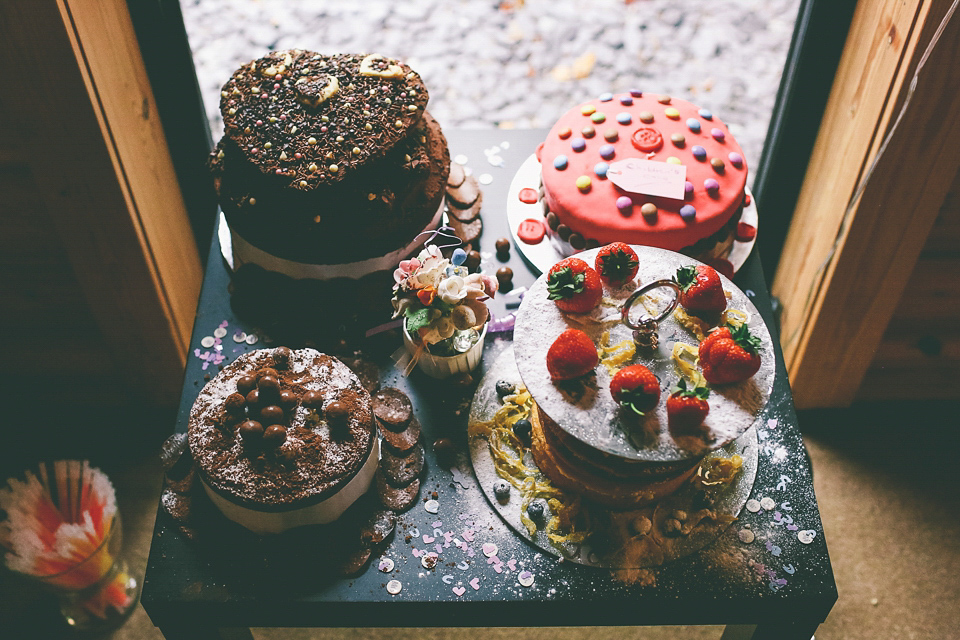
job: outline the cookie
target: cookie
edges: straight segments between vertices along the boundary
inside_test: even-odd
[[[465,208],[460,208],[451,200],[447,200],[447,209],[452,217],[463,223],[467,223],[472,221],[478,217],[481,211],[482,201],[482,192],[473,203],[473,204]]]
[[[482,233],[483,229],[482,217],[478,216],[474,220],[465,223],[450,215],[448,222],[454,233],[465,245],[475,242],[479,238]]]
[[[379,390],[373,397],[373,411],[379,423],[387,430],[397,432],[403,431],[409,423],[413,415],[413,409],[412,404],[408,396],[396,388],[388,387]]]
[[[418,421],[414,416],[403,431],[397,432],[382,428],[380,430],[384,443],[395,453],[401,456],[410,450],[419,442],[421,434],[421,426]]]
[[[450,171],[447,180],[447,186],[453,188],[460,187],[463,183],[466,177],[466,174],[463,168],[463,166],[458,163],[452,163],[450,166]]]
[[[277,176],[277,180],[301,191],[311,191],[323,186],[338,183],[359,167],[388,153],[412,128],[421,122],[429,96],[419,75],[404,63],[378,55],[349,54],[325,55],[295,49],[273,52],[240,68],[222,88],[220,105],[226,135],[263,174]]]
[[[447,187],[446,192],[448,200],[459,208],[463,209],[468,208],[474,204],[480,196],[481,192],[477,180],[472,176],[467,176],[461,185],[457,187]]]
[[[380,545],[390,537],[394,530],[396,522],[396,514],[390,510],[375,510],[361,526],[360,537],[361,544],[371,549]]]
[[[375,478],[375,483],[378,496],[382,505],[396,512],[402,512],[407,510],[416,502],[420,487],[420,483],[419,479],[415,480],[404,488],[396,488],[390,485],[385,478],[382,472],[378,469]]]
[[[396,487],[403,487],[409,484],[420,475],[423,469],[425,456],[424,447],[418,444],[402,456],[396,455],[386,448],[381,451],[380,468],[388,482]]]

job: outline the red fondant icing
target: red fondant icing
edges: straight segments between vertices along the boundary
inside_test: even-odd
[[[529,204],[535,204],[539,199],[539,195],[537,191],[531,188],[522,188],[518,195],[520,201]]]
[[[605,244],[616,241],[680,250],[719,231],[739,209],[743,202],[747,171],[746,161],[741,167],[728,166],[721,174],[708,163],[695,160],[691,151],[693,146],[703,146],[708,158],[727,157],[730,152],[743,153],[724,123],[715,116],[709,121],[699,117],[697,106],[680,99],[673,98],[669,106],[679,110],[679,119],[670,119],[663,113],[667,107],[654,96],[633,97],[633,105],[621,105],[617,94],[612,102],[605,103],[595,100],[573,108],[558,120],[539,149],[546,204],[562,224],[584,237]],[[637,157],[664,162],[671,156],[678,158],[686,168],[686,180],[694,185],[693,193],[681,200],[627,193],[608,180],[594,180],[592,189],[584,194],[574,183],[579,175],[593,175],[593,167],[600,161],[599,147],[613,143],[616,159]],[[609,110],[607,123],[621,132],[617,142],[610,142],[600,137],[586,140],[586,149],[579,153],[571,153],[568,142],[560,139],[557,132],[567,129],[577,131],[591,123],[589,115],[583,115],[582,109],[587,106]],[[657,207],[658,215],[652,224],[641,216],[625,216],[616,207],[617,197],[628,195],[638,207],[648,201]],[[660,144],[652,151],[646,152],[636,147],[635,132],[648,128],[659,134]],[[685,204],[691,204],[697,211],[695,222],[687,223],[680,218],[679,209]],[[554,168],[553,159],[561,153],[568,158],[569,165],[564,172]],[[682,148],[662,143],[676,133],[683,134],[685,142]],[[709,177],[720,183],[717,193],[711,196],[703,185]],[[621,126],[614,117],[621,112],[628,112],[632,118],[631,124]],[[685,123],[692,117],[701,123],[701,133],[693,133]],[[645,111],[655,114],[652,123],[642,123],[639,114]],[[724,141],[717,140],[709,133],[715,127],[725,132]]]
[[[519,224],[517,234],[520,240],[527,244],[534,245],[542,241],[545,234],[545,230],[542,223],[538,219],[529,218],[524,220]]]
[[[735,236],[738,241],[745,242],[753,240],[756,235],[756,227],[744,222],[739,222],[737,226],[736,236]]]

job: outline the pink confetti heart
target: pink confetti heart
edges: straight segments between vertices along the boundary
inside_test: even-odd
[[[503,564],[501,560],[495,555],[494,555],[487,558],[487,564],[498,564],[502,565]]]
[[[442,521],[438,521],[440,520],[436,521],[432,524],[433,529],[434,528],[438,528],[442,527]]]
[[[469,583],[471,587],[475,590],[479,590],[480,587],[479,582],[479,578],[475,577]]]
[[[473,557],[475,556],[475,552],[472,548],[468,546],[467,549],[467,556],[469,557]]]
[[[516,560],[517,559],[513,558],[506,563],[507,567],[512,571],[516,571]]]
[[[443,546],[439,543],[435,545],[435,548],[438,555],[442,554],[443,550]]]
[[[451,532],[446,532],[442,535],[447,543],[451,542],[453,538],[453,533]]]
[[[419,558],[426,553],[426,551],[422,551],[415,548],[412,548],[412,553],[415,558]]]
[[[499,564],[493,566],[493,568],[497,574],[501,574],[503,570],[503,568],[502,570],[503,565]]]
[[[465,594],[466,588],[457,586],[452,589],[453,593],[459,597],[463,596]]]
[[[473,542],[474,540],[474,536],[473,532],[468,529],[465,529],[462,534],[462,537],[468,542]]]
[[[427,534],[423,534],[422,539],[425,544],[429,544],[434,542],[435,538]]]
[[[223,320],[220,324],[219,327],[221,328],[225,328],[228,326],[228,322],[227,320]]]

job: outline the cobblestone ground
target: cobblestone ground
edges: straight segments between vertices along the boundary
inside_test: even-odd
[[[756,167],[763,144],[800,0],[473,0],[297,0],[183,0],[183,12],[214,137],[219,138],[223,127],[217,109],[220,87],[237,67],[274,49],[303,48],[325,53],[375,52],[405,60],[422,75],[431,95],[429,109],[443,126],[451,128],[547,128],[568,108],[602,93],[636,88],[680,97],[707,107],[728,123],[751,164]]]

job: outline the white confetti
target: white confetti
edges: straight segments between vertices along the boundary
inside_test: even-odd
[[[245,342],[247,335],[244,331],[239,331],[233,334],[233,341],[237,343],[241,343]]]
[[[395,565],[394,561],[390,557],[386,557],[381,559],[379,563],[378,568],[381,572],[388,573],[394,570]]]
[[[438,513],[439,509],[439,501],[430,499],[424,505],[424,509],[429,513],[434,514]]]
[[[421,557],[421,565],[426,569],[431,570],[437,565],[439,560],[438,554],[433,552],[429,552]]]
[[[214,346],[215,342],[215,338],[212,336],[205,336],[201,341],[201,346],[205,348],[210,348]]]
[[[760,506],[767,511],[773,510],[776,506],[776,502],[772,498],[768,497],[763,497],[760,502]]]
[[[802,530],[798,532],[797,537],[800,542],[804,544],[811,544],[815,538],[818,533],[814,530]]]
[[[493,181],[493,176],[488,173],[484,173],[478,176],[478,182],[483,185],[490,185]]]
[[[397,580],[390,580],[386,585],[386,591],[392,595],[396,595],[400,593],[402,589],[402,583]]]
[[[752,543],[755,539],[755,535],[754,532],[748,529],[742,529],[738,532],[738,536],[741,542],[748,544]]]
[[[533,585],[535,579],[534,574],[528,571],[522,571],[518,576],[518,581],[521,586],[525,587],[529,587]]]
[[[493,543],[484,543],[482,546],[482,551],[485,556],[489,558],[496,555],[498,551],[497,545]]]
[[[213,334],[215,338],[222,338],[226,336],[227,334],[227,330],[223,327],[218,327],[214,332]]]
[[[755,499],[749,499],[746,503],[745,507],[749,511],[753,513],[759,512],[761,508],[761,503]]]
[[[500,143],[500,146],[502,150],[506,150],[510,148],[510,144],[509,141],[504,141]]]
[[[259,340],[258,336],[254,334],[248,334],[245,338],[245,340],[246,344],[251,345],[256,344]]]
[[[457,164],[464,165],[468,162],[468,158],[467,156],[462,154],[459,154],[453,158],[453,161],[457,163]]]

